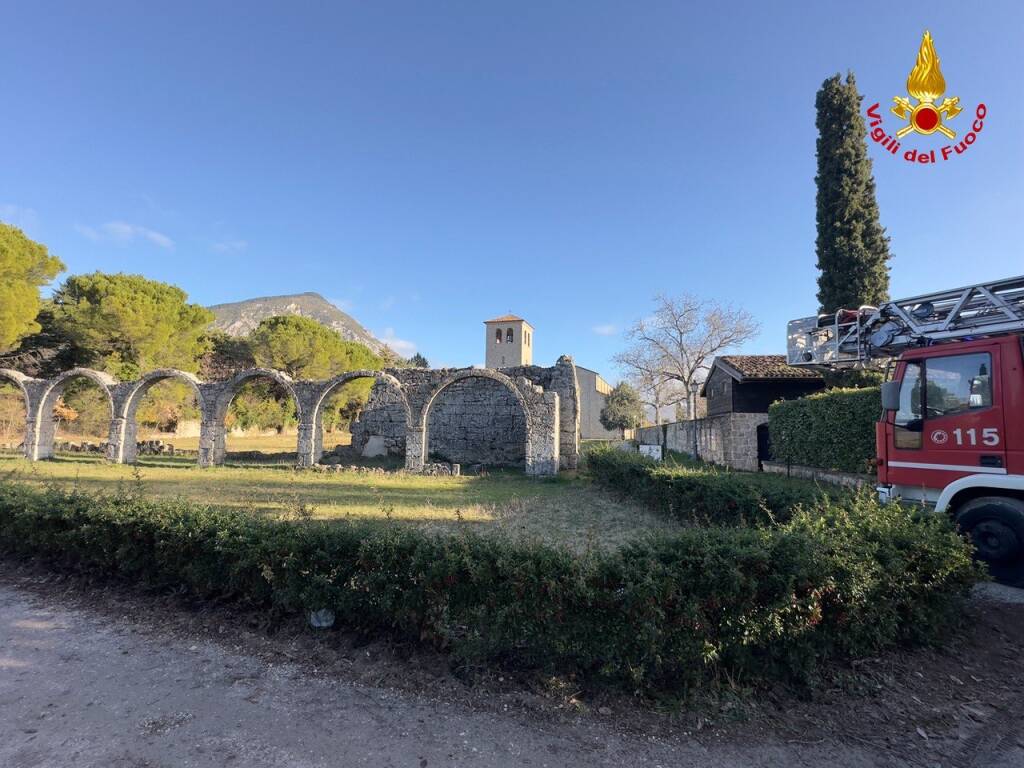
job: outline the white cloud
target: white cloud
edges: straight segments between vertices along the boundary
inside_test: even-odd
[[[226,240],[213,243],[211,248],[214,252],[222,254],[231,254],[243,252],[247,249],[249,244],[246,240],[238,239],[233,240]]]
[[[376,337],[386,344],[401,357],[406,358],[410,357],[417,352],[417,345],[412,341],[401,339],[396,336],[393,328],[389,327],[385,329],[383,334],[378,334]]]
[[[614,324],[601,324],[599,325],[593,326],[592,331],[596,334],[602,336],[611,336],[616,334],[618,329]]]
[[[132,224],[122,221],[110,221],[98,227],[80,225],[75,228],[84,236],[94,241],[101,242],[129,243],[138,240],[143,240],[164,249],[173,249],[174,243],[172,239],[163,233],[141,226]]]
[[[36,224],[38,220],[37,212],[32,208],[6,203],[0,205],[0,221],[14,226],[24,230],[33,228]]]

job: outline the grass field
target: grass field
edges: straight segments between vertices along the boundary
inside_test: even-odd
[[[615,499],[585,479],[564,475],[543,481],[512,472],[498,472],[482,477],[433,477],[413,475],[345,472],[324,474],[281,466],[234,466],[200,469],[186,459],[143,459],[137,467],[108,464],[94,456],[67,456],[44,462],[30,462],[9,455],[0,457],[0,478],[39,484],[48,483],[107,491],[140,483],[145,493],[155,496],[182,497],[217,506],[248,510],[256,514],[295,518],[303,507],[322,520],[352,517],[389,518],[444,531],[463,524],[484,530],[492,529],[566,544],[580,550],[590,546],[614,546],[647,532],[677,530],[679,525],[629,503]]]

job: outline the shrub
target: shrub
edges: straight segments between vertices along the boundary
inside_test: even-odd
[[[839,489],[825,489],[811,482],[791,479],[775,475],[737,472],[695,463],[691,460],[676,462],[670,458],[661,464],[638,454],[615,450],[594,450],[587,455],[586,469],[592,478],[603,486],[649,505],[657,510],[681,520],[722,525],[753,524],[770,524],[787,520],[798,505],[808,506],[831,496],[841,496],[847,492]]]
[[[874,464],[875,450],[875,425],[881,412],[880,389],[876,387],[861,389],[836,389],[793,400],[776,402],[769,409],[769,428],[773,453],[776,459],[792,464],[858,473],[870,472]]]
[[[352,629],[431,643],[463,661],[577,676],[580,681],[613,683],[641,691],[674,690],[727,675],[747,681],[806,679],[828,659],[868,654],[903,641],[929,641],[943,637],[975,575],[968,548],[944,518],[922,519],[900,506],[880,508],[867,496],[825,506],[818,512],[800,511],[781,528],[689,528],[674,536],[638,540],[617,551],[576,555],[563,549],[496,536],[430,534],[393,522],[287,522],[262,519],[244,512],[212,510],[184,501],[150,501],[135,495],[108,496],[32,488],[0,483],[0,551],[47,557],[63,566],[206,597],[229,597],[284,614],[332,607],[340,624]]]

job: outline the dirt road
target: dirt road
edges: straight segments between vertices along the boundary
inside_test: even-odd
[[[25,577],[0,568],[0,764],[6,768],[55,767],[151,768],[177,766],[315,767],[324,766],[604,766],[693,766],[731,768],[741,766],[864,766],[912,764],[873,745],[809,735],[806,740],[763,735],[750,738],[701,739],[682,725],[660,729],[653,737],[635,727],[619,728],[615,715],[592,713],[545,717],[500,706],[485,709],[393,687],[369,685],[295,662],[275,663],[228,639],[186,635],[143,609],[119,616],[81,604],[68,590],[29,588]],[[998,761],[974,765],[1021,765],[1024,744],[1012,743]]]

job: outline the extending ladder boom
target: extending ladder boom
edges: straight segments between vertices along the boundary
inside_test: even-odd
[[[790,365],[856,367],[876,358],[892,357],[908,347],[922,346],[949,341],[1024,332],[1024,276],[1012,278],[917,296],[889,302],[879,307],[862,307],[856,310],[840,310],[834,314],[796,319],[788,323],[787,356]]]

